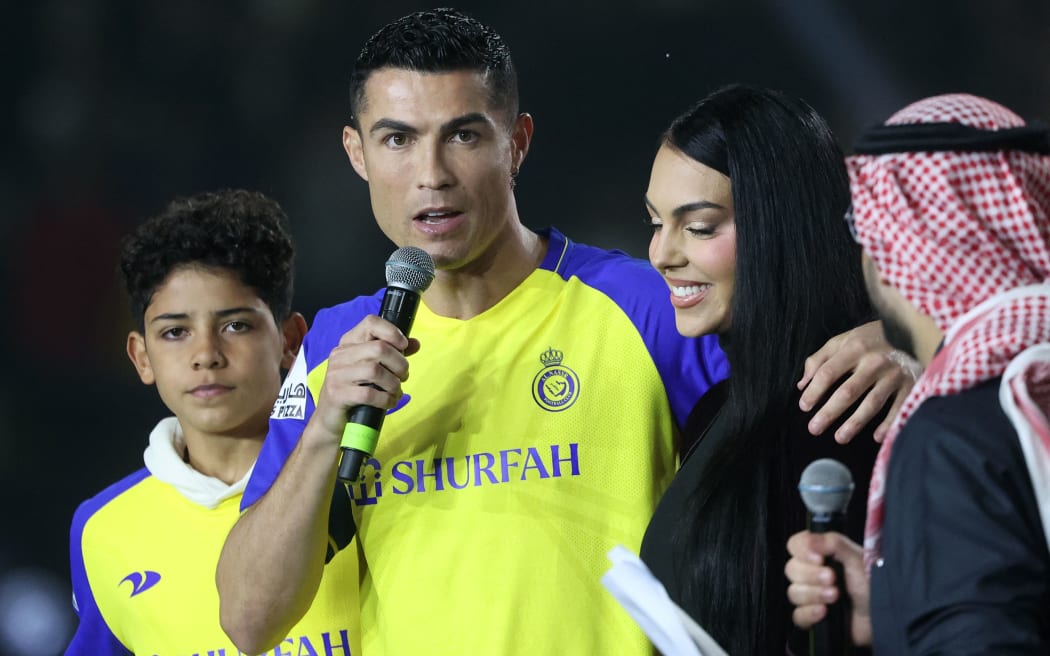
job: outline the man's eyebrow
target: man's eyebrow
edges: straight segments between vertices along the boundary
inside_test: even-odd
[[[677,219],[688,213],[699,210],[708,209],[715,209],[724,210],[724,207],[716,203],[705,200],[700,200],[680,205],[672,211],[672,216]],[[657,213],[656,209],[646,195],[645,200],[646,206],[650,208],[654,213]]]
[[[484,114],[479,112],[473,112],[452,119],[439,127],[442,133],[452,132],[464,126],[476,123],[481,123],[492,126],[491,120]],[[414,135],[419,133],[418,128],[398,120],[389,118],[380,118],[369,129],[369,134],[374,134],[379,131],[390,130]]]
[[[392,119],[386,118],[381,118],[374,123],[369,130],[370,135],[382,130],[390,130],[412,134],[416,134],[418,130],[412,126],[406,123]]]
[[[493,125],[486,115],[478,112],[473,112],[453,119],[444,124],[441,128],[442,132],[451,132],[470,124],[477,123],[483,123],[487,125]]]

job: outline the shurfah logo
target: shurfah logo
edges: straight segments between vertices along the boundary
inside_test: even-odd
[[[350,645],[349,632],[346,628],[335,631],[324,632],[319,635],[312,635],[289,636],[275,646],[272,651],[264,652],[263,656],[352,656]],[[193,651],[191,656],[248,656],[232,645],[228,647],[217,647]]]
[[[276,419],[292,418],[301,419],[305,417],[307,390],[307,377],[305,351],[305,346],[303,346],[281,388],[270,416]]]
[[[389,467],[384,478],[381,462],[374,458],[368,459],[363,465],[362,482],[346,486],[349,496],[357,506],[376,505],[385,492],[395,495],[426,493],[445,493],[487,486],[581,476],[579,443],[570,443],[565,445],[553,444],[506,449],[493,453],[483,452],[451,457],[396,461]]]
[[[549,348],[539,356],[543,367],[533,380],[532,391],[534,399],[541,408],[553,412],[560,412],[572,406],[580,395],[580,385],[578,377],[574,371],[562,365],[563,355],[562,351]]]

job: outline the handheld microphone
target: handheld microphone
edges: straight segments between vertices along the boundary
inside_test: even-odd
[[[379,316],[395,325],[407,337],[413,324],[421,293],[429,287],[435,276],[435,265],[428,253],[417,247],[403,247],[396,250],[387,261],[385,270],[387,283]],[[341,442],[341,457],[337,475],[340,481],[349,483],[359,479],[361,465],[374,451],[386,413],[383,409],[359,404],[348,411],[348,418]]]
[[[844,532],[845,512],[853,492],[854,485],[850,471],[841,463],[833,459],[824,458],[810,463],[802,473],[799,484],[800,494],[809,514],[808,528],[812,533]],[[810,629],[810,656],[840,656],[848,653],[850,641],[848,627],[850,604],[845,587],[843,566],[832,557],[825,557],[825,565],[833,569],[839,593],[837,603],[827,604],[827,615]]]

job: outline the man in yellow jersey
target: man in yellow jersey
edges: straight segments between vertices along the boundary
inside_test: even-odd
[[[512,188],[533,136],[533,119],[518,110],[516,75],[504,42],[493,30],[452,9],[422,11],[387,25],[370,39],[358,57],[351,83],[352,124],[343,131],[343,144],[355,171],[368,183],[376,221],[395,245],[421,247],[433,257],[438,272],[418,311],[411,340],[377,316],[383,291],[320,311],[284,387],[304,386],[307,397],[281,406],[242,501],[247,511],[229,536],[217,573],[223,626],[243,651],[256,653],[271,647],[309,606],[330,555],[347,546],[359,564],[347,593],[360,593],[360,627],[364,654],[642,654],[651,651],[646,638],[599,583],[609,549],[619,543],[637,549],[648,518],[675,468],[677,429],[704,390],[729,372],[714,339],[686,340],[677,334],[667,288],[647,262],[573,242],[553,228],[532,231],[519,220]],[[374,457],[365,464],[362,478],[331,504],[339,450],[348,408],[361,404],[390,409]],[[902,375],[879,354],[859,358],[858,337],[843,350],[851,366],[863,360],[854,398],[840,393],[823,416],[836,415],[870,387],[875,395],[853,419],[862,426],[891,395]],[[808,367],[828,359],[819,381],[837,380],[844,357],[822,354]]]
[[[291,311],[294,251],[284,212],[275,201],[252,191],[221,191],[176,200],[124,240],[120,265],[137,327],[128,335],[127,353],[144,383],[154,385],[174,416],[162,420],[151,433],[144,457],[146,466],[81,504],[73,520],[70,545],[74,600],[81,622],[66,654],[89,656],[117,654],[173,655],[238,653],[220,626],[214,571],[226,534],[239,516],[240,497],[267,431],[268,420],[281,383],[281,370],[291,367],[307,327],[302,315]],[[357,608],[356,589],[344,589],[342,582],[356,575],[354,558],[339,556],[329,564],[312,608],[279,640],[281,653],[350,654],[360,644],[347,625]]]

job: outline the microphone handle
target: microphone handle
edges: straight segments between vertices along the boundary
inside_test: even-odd
[[[385,292],[379,316],[392,323],[407,337],[413,324],[420,297],[419,291],[392,286],[388,286]]]
[[[345,483],[351,483],[359,479],[362,464],[374,451],[385,416],[385,410],[365,405],[360,405],[352,407],[348,414],[348,421],[345,427],[341,444],[341,454],[337,476],[339,480]]]
[[[845,585],[843,564],[829,556],[824,558],[824,564],[833,570],[838,591],[838,601],[827,605],[827,612],[824,618],[810,628],[810,656],[844,656],[848,654],[850,645],[849,622],[851,606]],[[844,532],[844,516],[840,513],[828,513],[810,515],[809,530],[814,533]]]
[[[347,422],[341,443],[341,456],[337,476],[341,482],[351,483],[359,479],[362,463],[373,454],[386,413],[385,410],[365,405],[359,405],[349,409]],[[417,291],[393,286],[388,286],[384,294],[380,317],[392,323],[407,337],[415,318],[420,296]],[[368,384],[378,389],[376,385]]]

